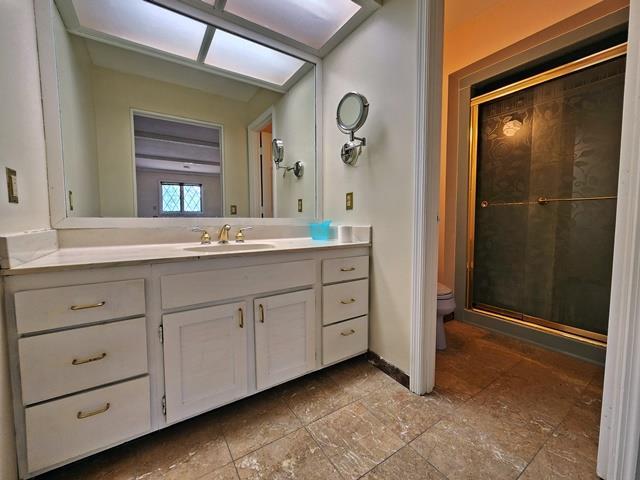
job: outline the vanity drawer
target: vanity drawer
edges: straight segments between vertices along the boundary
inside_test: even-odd
[[[145,292],[143,279],[132,280],[52,288],[17,292],[15,296],[15,302],[17,329],[19,334],[47,330],[145,314]]]
[[[349,282],[333,285],[323,287],[323,326],[344,320],[368,314],[369,290],[369,281],[366,279],[357,281]]]
[[[343,322],[323,327],[323,336],[322,340],[323,346],[323,365],[327,365],[360,353],[367,351],[368,347],[368,315]]]
[[[28,472],[32,472],[123,441],[146,432],[150,430],[150,401],[148,376],[103,388],[26,408],[25,412]]]
[[[314,284],[316,279],[316,269],[314,260],[299,261],[275,264],[241,267],[171,275],[161,277],[162,307],[167,309],[228,299],[243,297],[249,295],[307,286]]]
[[[323,260],[322,265],[322,283],[332,283],[369,277],[369,256],[359,256],[357,257],[349,257]]]
[[[52,398],[147,373],[147,356],[146,323],[145,317],[24,338],[18,340],[23,403],[27,405]]]

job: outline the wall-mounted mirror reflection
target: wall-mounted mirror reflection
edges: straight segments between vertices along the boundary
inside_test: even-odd
[[[68,217],[180,217],[184,216],[225,217],[315,217],[315,65],[142,0],[55,0],[53,23]],[[272,138],[282,139],[286,146],[283,165],[304,164],[304,176],[278,174],[271,157]],[[298,199],[303,199],[304,211],[298,213]]]

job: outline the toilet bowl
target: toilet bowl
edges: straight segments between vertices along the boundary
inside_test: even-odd
[[[443,321],[443,317],[453,312],[456,308],[454,295],[452,289],[445,285],[438,282],[437,299],[437,312],[436,347],[438,350],[442,350],[446,349],[446,338]]]

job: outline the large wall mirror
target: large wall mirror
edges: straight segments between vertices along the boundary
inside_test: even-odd
[[[64,198],[64,214],[67,218],[86,217],[188,218],[201,217],[315,218],[316,214],[316,64],[145,0],[53,0],[48,9],[50,51],[54,52],[60,137],[64,187],[56,185],[58,198]],[[283,166],[304,165],[303,175],[297,177],[291,169],[277,169],[271,154],[272,140],[278,138],[284,146]]]

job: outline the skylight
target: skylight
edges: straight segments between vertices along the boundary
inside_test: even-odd
[[[283,86],[291,76],[304,65],[304,61],[240,37],[218,29],[215,33],[208,53],[205,59],[205,64],[278,85]]]
[[[132,42],[193,60],[197,59],[200,48],[206,28],[205,24],[174,12],[142,0],[72,0],[80,24],[84,27]]]
[[[109,36],[109,42],[115,38],[120,39],[122,43],[132,43],[191,60],[201,68],[205,65],[217,69],[247,77],[278,86],[282,86],[306,63],[297,58],[228,32],[219,29],[144,0],[58,0],[62,2],[71,1],[81,28],[91,33],[92,38]],[[314,4],[320,0],[308,0]],[[327,3],[331,3],[342,0],[331,0]]]
[[[350,0],[227,0],[225,11],[245,19],[314,48],[319,49],[352,17],[360,10],[360,6]]]

